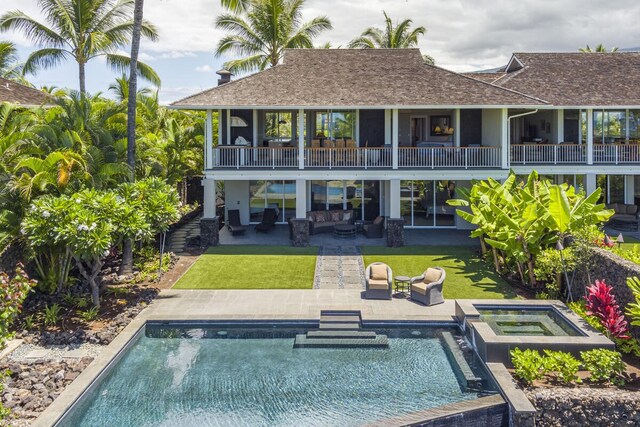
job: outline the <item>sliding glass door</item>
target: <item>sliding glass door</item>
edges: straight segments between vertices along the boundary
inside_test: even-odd
[[[456,208],[447,204],[447,200],[455,198],[455,181],[444,180],[440,181],[430,180],[422,180],[408,181],[401,181],[401,195],[400,199],[401,207],[401,214],[405,221],[405,226],[419,228],[435,227],[450,228],[455,227],[455,212]]]
[[[295,218],[296,190],[296,185],[295,181],[283,181],[279,180],[275,181],[255,180],[249,181],[249,199],[250,223],[259,223],[262,219],[264,208],[274,208],[278,213],[278,222],[285,223],[290,218]]]

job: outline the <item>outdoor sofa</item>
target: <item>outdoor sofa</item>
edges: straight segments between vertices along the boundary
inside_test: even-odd
[[[307,219],[309,222],[309,231],[310,235],[332,232],[335,225],[353,224],[354,220],[354,214],[353,210],[330,210],[326,211],[307,211]]]
[[[379,262],[375,262],[368,266],[365,271],[365,299],[386,299],[390,300],[392,296],[392,282],[393,274],[391,268],[386,264]]]
[[[411,278],[410,283],[410,298],[413,300],[428,306],[443,303],[444,299],[442,293],[443,284],[446,277],[446,273],[445,270],[439,267],[429,267],[422,275]]]

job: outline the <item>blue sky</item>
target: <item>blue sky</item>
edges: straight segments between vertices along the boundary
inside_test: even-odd
[[[593,46],[598,43],[625,48],[640,46],[640,26],[636,23],[640,12],[640,3],[636,0],[619,0],[613,3],[596,0],[353,0],[306,0],[305,19],[320,15],[328,15],[335,29],[325,33],[317,40],[318,44],[331,40],[333,46],[344,46],[367,26],[381,26],[383,9],[394,19],[412,18],[415,25],[424,25],[428,32],[419,45],[423,52],[435,58],[438,65],[457,71],[490,68],[504,64],[514,51],[574,51],[588,43]],[[140,58],[154,67],[162,79],[161,101],[166,103],[216,85],[216,72],[228,58],[215,58],[213,53],[222,33],[214,28],[215,17],[222,12],[219,0],[145,0],[145,18],[157,25],[161,37],[159,43],[143,43]],[[77,88],[77,66],[72,62],[28,77],[36,86],[47,85]],[[94,60],[87,69],[88,91],[105,93],[115,76],[101,60]],[[0,0],[0,13],[17,8],[36,18],[41,17],[36,0]],[[8,32],[0,35],[0,39],[17,42],[21,58],[25,58],[34,49],[20,34]]]

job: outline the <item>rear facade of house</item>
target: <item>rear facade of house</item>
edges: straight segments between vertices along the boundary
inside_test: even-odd
[[[204,223],[216,216],[216,182],[224,182],[225,209],[239,209],[242,224],[258,223],[265,208],[277,208],[279,222],[286,223],[292,219],[313,219],[313,211],[352,210],[355,220],[371,221],[381,216],[406,228],[472,228],[446,203],[474,179],[505,179],[510,170],[524,176],[535,170],[553,182],[564,182],[585,188],[588,193],[601,186],[604,202],[636,204],[640,198],[640,53],[591,54],[577,53],[515,53],[507,65],[494,72],[460,74],[425,64],[418,49],[303,49],[286,51],[282,65],[234,81],[223,70],[217,87],[173,103],[172,108],[206,110],[204,192]],[[214,126],[213,113],[217,111],[218,126]]]

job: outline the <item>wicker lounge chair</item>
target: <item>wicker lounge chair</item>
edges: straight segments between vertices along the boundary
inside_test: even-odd
[[[241,224],[240,219],[240,214],[239,210],[228,210],[228,217],[226,227],[231,231],[232,235],[237,235],[242,234],[246,231],[246,227]]]
[[[380,262],[370,264],[366,269],[365,274],[365,298],[370,299],[391,299],[392,291],[392,278],[393,276],[391,268],[387,265]]]
[[[269,232],[273,228],[274,228],[277,221],[277,211],[273,208],[266,208],[263,212],[262,220],[255,228],[257,232]]]
[[[428,306],[443,303],[444,299],[442,293],[443,284],[446,277],[446,273],[445,270],[439,267],[432,267],[434,268],[429,268],[421,275],[412,278],[410,282],[410,296],[412,300],[419,302]]]

